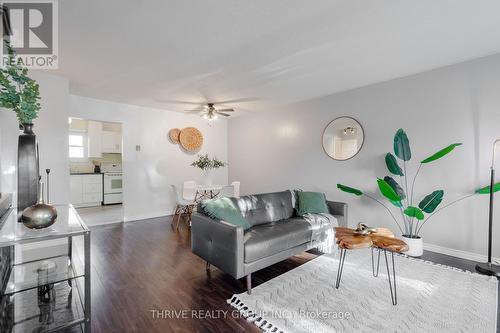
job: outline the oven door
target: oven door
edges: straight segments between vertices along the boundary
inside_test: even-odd
[[[122,193],[122,175],[120,174],[105,174],[104,177],[104,194],[118,193]]]

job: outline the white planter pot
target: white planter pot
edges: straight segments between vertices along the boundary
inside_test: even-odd
[[[409,250],[403,254],[414,257],[420,257],[423,253],[423,240],[421,237],[417,238],[410,238],[403,235],[402,240],[409,246]]]
[[[206,170],[202,172],[201,179],[201,184],[204,185],[213,185],[213,170]]]

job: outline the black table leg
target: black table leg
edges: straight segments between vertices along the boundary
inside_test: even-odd
[[[347,251],[347,249],[343,249],[341,248],[340,250],[339,265],[336,282],[336,289],[340,288],[339,287],[342,275],[345,258]]]
[[[373,248],[372,246],[371,250],[372,260],[372,273],[374,277],[378,277],[379,270],[380,258],[380,252],[381,250],[377,248]],[[378,257],[376,271],[375,269],[374,258],[373,251],[376,250],[378,251]]]
[[[391,300],[393,305],[397,305],[397,300],[396,279],[395,268],[394,257],[394,253],[390,251],[392,260],[392,266],[393,282],[391,281],[391,277],[388,260],[387,257],[387,250],[384,249],[384,253],[389,283],[391,295]]]

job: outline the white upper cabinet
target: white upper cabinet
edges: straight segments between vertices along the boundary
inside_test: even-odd
[[[103,149],[102,145],[103,139],[102,141],[103,126],[101,122],[92,121],[88,121],[87,129],[88,133],[88,158],[97,157],[102,157]]]
[[[88,158],[101,158],[103,153],[122,153],[122,137],[121,132],[112,131],[104,130],[102,122],[92,121],[88,121]]]
[[[102,131],[102,153],[121,153],[122,151],[122,136],[120,132],[104,131]]]

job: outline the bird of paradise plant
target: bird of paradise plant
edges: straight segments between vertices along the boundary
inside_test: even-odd
[[[403,129],[399,129],[394,136],[394,155],[388,152],[385,157],[385,162],[388,170],[392,175],[399,176],[400,184],[391,176],[377,179],[377,184],[380,194],[392,204],[398,210],[401,215],[401,219],[399,222],[391,209],[379,199],[358,189],[341,184],[336,185],[342,191],[358,196],[364,196],[376,202],[385,208],[397,225],[403,236],[410,238],[420,238],[420,231],[427,221],[439,211],[476,194],[483,194],[490,193],[490,187],[486,186],[472,193],[453,201],[438,209],[437,208],[442,202],[444,195],[444,190],[435,190],[431,193],[427,195],[419,202],[418,206],[414,206],[414,189],[416,180],[422,167],[445,156],[462,144],[460,143],[454,143],[442,149],[421,161],[417,170],[413,177],[408,177],[407,170],[407,163],[412,157],[408,136]],[[494,192],[500,191],[500,182],[494,185]],[[412,181],[409,187],[409,180]],[[401,161],[399,163],[396,157]]]

